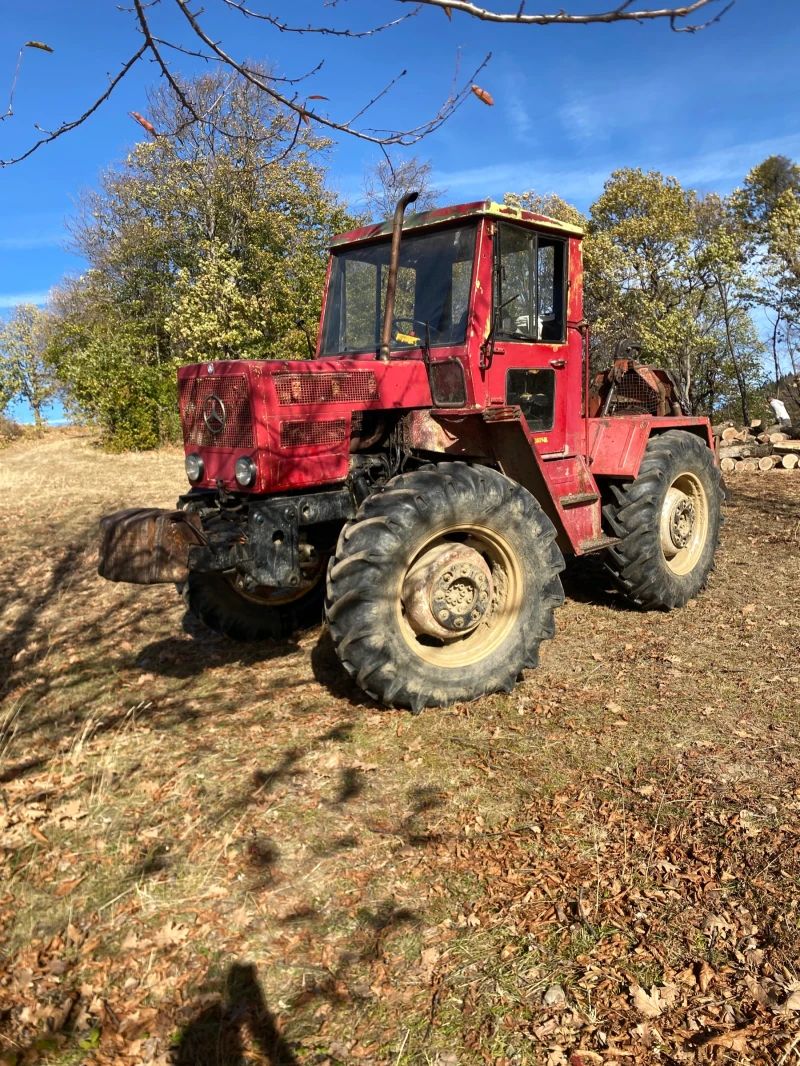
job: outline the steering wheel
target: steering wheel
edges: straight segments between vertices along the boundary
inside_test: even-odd
[[[400,324],[408,324],[412,328],[408,332],[416,336],[416,327],[421,327],[421,335],[418,339],[423,340],[426,327],[425,323],[411,317],[403,316],[393,316],[393,330],[394,334],[398,331],[405,333],[408,331]],[[443,331],[434,326],[428,326],[431,332],[440,336],[443,334]]]

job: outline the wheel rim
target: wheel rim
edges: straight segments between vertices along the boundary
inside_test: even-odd
[[[278,607],[290,604],[304,597],[318,585],[324,576],[327,561],[327,557],[321,557],[313,572],[304,583],[296,587],[282,587],[258,586],[254,589],[249,589],[245,587],[242,575],[235,571],[225,572],[224,577],[239,596],[248,601],[264,607]]]
[[[396,594],[399,625],[405,640],[415,653],[432,665],[449,668],[470,666],[489,656],[511,633],[520,615],[523,592],[523,573],[516,555],[506,540],[495,531],[478,525],[451,526],[428,538],[419,548],[401,578]]]
[[[667,565],[672,572],[678,575],[685,575],[692,571],[701,558],[707,540],[709,521],[709,508],[706,492],[701,482],[694,474],[686,472],[675,478],[667,491],[661,511],[660,532],[661,547]]]

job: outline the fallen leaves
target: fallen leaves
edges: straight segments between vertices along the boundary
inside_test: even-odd
[[[776,642],[760,629],[777,554],[758,556],[738,530],[770,502],[757,495],[728,523],[717,572],[695,610],[657,618],[573,599],[559,615],[559,642],[543,649],[542,664],[514,693],[419,717],[354,704],[312,630],[296,648],[237,648],[215,638],[180,633],[182,611],[165,590],[128,590],[99,583],[89,550],[70,582],[71,610],[54,600],[14,652],[11,701],[26,700],[10,763],[23,768],[0,791],[0,1059],[20,1049],[100,1066],[167,1065],[177,1057],[172,1035],[194,1032],[203,1019],[255,1062],[265,1053],[252,1043],[252,1019],[269,1016],[296,1061],[395,1066],[424,1055],[439,1066],[636,1064],[745,1061],[760,1066],[780,1064],[800,1026],[800,989],[792,982],[800,954],[796,889],[799,878],[800,749],[785,710],[797,670],[792,655],[797,620],[786,598]],[[144,504],[154,498],[153,467],[175,464],[155,490],[167,503],[182,474],[183,453],[112,457],[89,447],[68,514],[121,505],[116,470],[130,470]],[[43,525],[32,512],[10,523],[32,548],[20,572],[16,611],[47,588],[63,529]],[[244,968],[255,959],[258,998],[229,991],[233,966]],[[363,791],[337,802],[346,773],[356,771]],[[751,623],[752,647],[732,637]],[[178,1061],[201,1061],[183,1046]],[[781,559],[797,562],[781,539]],[[739,614],[755,595],[758,610]],[[473,747],[450,743],[456,732]]]
[[[55,890],[54,895],[60,899],[66,897],[76,889],[85,879],[86,875],[82,875],[82,876],[64,881],[59,884]]]
[[[629,990],[632,1002],[636,1010],[647,1018],[655,1018],[660,1016],[664,1010],[675,1004],[679,994],[678,987],[672,984],[659,987],[654,986],[649,994],[638,984],[632,983]]]

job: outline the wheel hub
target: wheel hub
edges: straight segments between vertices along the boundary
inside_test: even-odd
[[[695,531],[696,512],[694,503],[685,493],[673,486],[667,493],[662,513],[661,532],[662,549],[668,557],[674,556],[689,545]]]
[[[407,619],[415,633],[447,639],[472,631],[481,622],[492,600],[494,590],[490,568],[480,553],[466,544],[446,543],[437,545],[424,554],[409,572],[403,586],[402,597]]]

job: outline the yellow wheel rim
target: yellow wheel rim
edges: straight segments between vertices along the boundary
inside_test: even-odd
[[[422,543],[402,575],[396,590],[397,617],[400,630],[409,646],[419,657],[432,665],[450,669],[469,666],[486,658],[504,642],[517,624],[520,615],[524,588],[523,572],[516,554],[504,537],[494,530],[478,525],[467,524],[445,528],[431,536]],[[477,551],[488,565],[492,580],[492,596],[490,604],[479,624],[468,632],[453,634],[450,638],[417,633],[410,623],[403,600],[403,589],[406,578],[422,557],[438,546],[459,543],[467,545]]]
[[[320,583],[324,576],[327,562],[327,557],[320,559],[311,576],[309,582],[296,587],[281,587],[259,586],[254,589],[247,589],[244,584],[242,575],[235,571],[227,571],[223,575],[236,593],[244,599],[261,606],[270,607],[277,607],[287,605],[305,596]]]
[[[698,477],[691,473],[685,472],[676,477],[668,489],[662,507],[660,523],[660,538],[662,551],[667,565],[673,573],[680,576],[689,574],[699,562],[706,544],[709,525],[709,506],[706,492]]]

